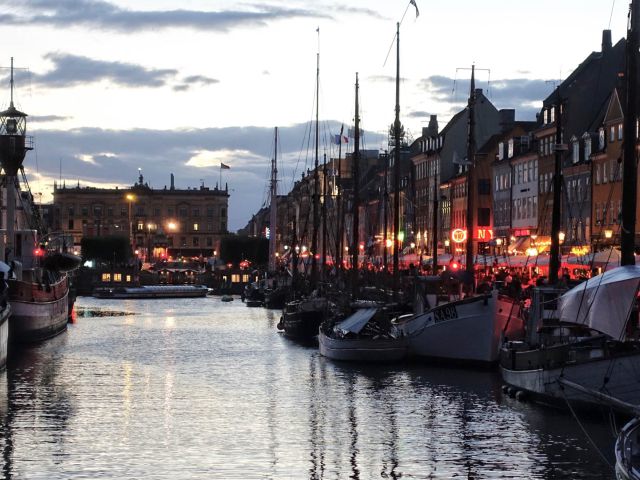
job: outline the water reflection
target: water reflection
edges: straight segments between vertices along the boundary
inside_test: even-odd
[[[502,397],[500,377],[494,372],[445,369],[419,365],[357,366],[332,362],[318,355],[317,346],[293,343],[276,332],[277,312],[246,308],[241,302],[220,303],[204,299],[179,302],[103,303],[101,309],[135,311],[136,316],[86,317],[66,334],[15,356],[0,380],[0,433],[2,440],[2,474],[6,478],[66,479],[75,477],[150,478],[294,479],[507,478],[612,478],[612,471],[595,453],[572,417]],[[607,421],[581,419],[602,450],[612,451],[613,437]],[[80,299],[86,309],[97,308],[93,300]]]

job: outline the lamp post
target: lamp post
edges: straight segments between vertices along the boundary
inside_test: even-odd
[[[129,231],[129,235],[130,245],[133,250],[133,235],[132,212],[132,204],[135,200],[135,195],[128,193],[125,197],[128,202],[128,211]]]

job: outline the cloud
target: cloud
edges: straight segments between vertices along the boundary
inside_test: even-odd
[[[515,108],[519,118],[532,118],[539,109],[542,101],[553,90],[553,85],[543,79],[532,79],[518,78],[516,79],[502,79],[489,82],[476,81],[476,88],[483,88],[484,92],[497,108]],[[455,112],[456,107],[463,107],[466,103],[466,99],[470,86],[470,80],[455,80],[449,77],[441,76],[432,76],[418,81],[419,87],[426,91],[438,101],[450,104]]]
[[[248,5],[246,10],[230,10],[218,11],[178,9],[174,10],[142,10],[126,9],[104,0],[26,0],[20,3],[20,14],[3,14],[0,18],[3,25],[44,25],[62,28],[75,27],[79,26],[130,33],[136,31],[177,27],[209,31],[228,32],[232,27],[251,26],[264,26],[273,21],[305,18],[328,19],[332,18],[325,10],[284,7],[269,5]],[[16,4],[7,0],[0,0],[0,5],[16,10]],[[365,9],[357,9],[359,13],[375,14]]]
[[[156,88],[174,85],[173,89],[177,91],[184,91],[196,86],[207,86],[219,83],[218,79],[202,75],[190,75],[181,79],[178,77],[179,71],[175,69],[157,69],[131,63],[95,59],[84,56],[56,52],[47,54],[43,57],[52,63],[52,67],[49,71],[42,73],[26,71],[17,71],[15,75],[18,80],[32,85],[50,88],[67,88],[105,81],[117,85],[132,88]],[[55,121],[67,119],[66,117],[42,116],[35,121]]]
[[[79,128],[67,130],[45,129],[35,126],[34,133],[38,150],[47,154],[38,156],[39,173],[48,178],[58,178],[61,160],[63,177],[67,185],[75,185],[78,180],[84,185],[92,184],[131,185],[137,180],[137,169],[141,167],[146,181],[156,189],[169,184],[169,173],[176,174],[176,185],[181,188],[199,186],[202,178],[207,186],[214,186],[222,179],[223,186],[228,182],[231,191],[230,206],[230,228],[234,230],[244,226],[252,214],[260,208],[266,196],[273,145],[273,129],[264,127],[234,127],[201,129],[153,130],[149,129],[113,130],[94,128]],[[311,125],[304,123],[279,128],[279,188],[281,192],[290,191],[294,177],[299,180],[301,172],[312,166],[312,158],[304,158],[305,153],[300,153],[301,140],[307,136]],[[387,136],[366,131],[366,139],[371,146],[385,142]],[[323,138],[340,131],[340,122],[323,122],[328,132]],[[328,155],[337,156],[337,147],[326,144]],[[26,167],[33,166],[33,154],[29,154],[25,162]],[[231,169],[220,172],[219,162],[231,165]],[[49,193],[53,182],[48,185]]]
[[[429,117],[430,115],[428,112],[424,111],[412,111],[407,114],[407,117],[412,118],[422,118]]]
[[[92,59],[87,57],[60,53],[49,53],[44,57],[53,63],[53,68],[48,72],[42,74],[32,73],[31,80],[32,84],[55,88],[60,88],[104,81],[108,81],[118,85],[130,87],[160,87],[165,85],[179,73],[174,69],[153,69],[134,64],[115,61],[107,61]]]
[[[183,83],[174,86],[173,89],[176,91],[185,91],[189,90],[192,86],[197,85],[204,86],[213,85],[219,83],[219,80],[201,75],[194,75],[186,77],[182,80]]]
[[[68,120],[74,118],[69,116],[49,115],[29,115],[28,119],[29,123],[38,122],[36,123],[41,123],[56,122]]]
[[[376,82],[395,83],[396,79],[395,76],[387,75],[371,75],[367,77],[367,80],[371,82]],[[400,77],[400,81],[402,82],[406,82],[408,80],[404,77]]]
[[[231,167],[238,161],[245,166],[254,161],[259,161],[263,159],[247,150],[235,150],[223,149],[218,151],[202,150],[193,152],[193,156],[187,161],[185,165],[199,168],[216,167],[220,167],[220,164],[223,163]]]

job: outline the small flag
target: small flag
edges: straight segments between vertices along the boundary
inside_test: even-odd
[[[416,2],[416,0],[410,0],[410,4],[414,6],[416,10],[416,18],[420,17],[419,16],[419,11]]]
[[[343,135],[337,134],[335,134],[333,140],[335,145],[339,145],[342,143],[349,143],[349,138]]]
[[[230,169],[230,166],[227,165],[223,163],[220,164],[220,169]]]

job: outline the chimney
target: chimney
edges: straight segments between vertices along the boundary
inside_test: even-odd
[[[429,135],[433,137],[438,135],[439,125],[438,127],[437,115],[430,115],[430,118],[429,123],[427,128]]]
[[[172,172],[170,175],[170,190],[175,190],[174,179],[174,175]]]
[[[605,53],[609,51],[612,47],[612,34],[611,30],[603,30],[602,39],[602,53]]]
[[[499,112],[500,124],[500,128],[501,132],[505,133],[513,128],[515,121],[515,109],[501,109]]]

